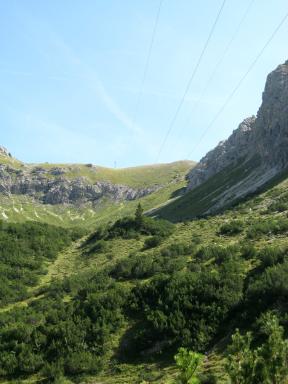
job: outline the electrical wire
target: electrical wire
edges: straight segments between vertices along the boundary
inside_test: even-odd
[[[251,8],[255,0],[251,0],[248,5],[243,14],[231,38],[225,47],[211,74],[206,83],[203,89],[203,90],[197,100],[193,103],[193,107],[189,114],[191,116],[192,112],[194,112],[197,107],[204,97],[217,72],[225,57],[229,51],[241,28],[248,15]],[[183,129],[178,136],[176,141],[179,142],[179,141],[182,136]],[[185,124],[183,125],[188,125],[189,117],[188,117]]]
[[[229,95],[223,104],[214,117],[208,125],[197,143],[194,147],[189,153],[187,157],[188,159],[191,155],[198,147],[207,133],[212,127],[216,121],[223,112],[229,103],[241,86],[244,81],[250,73],[255,66],[262,55],[266,49],[270,44],[275,36],[287,19],[288,17],[288,11],[285,16],[281,19],[280,23],[276,27],[271,35],[250,65],[245,73],[241,78],[235,87]]]
[[[177,119],[179,113],[182,107],[186,97],[190,89],[191,85],[200,66],[202,60],[207,49],[216,27],[226,2],[226,0],[223,0],[220,7],[208,36],[208,37],[205,43],[198,59],[191,75],[186,86],[183,94],[177,106],[176,111],[169,125],[168,129],[160,146],[156,159],[156,163],[157,163],[164,147],[169,136],[174,126]]]
[[[154,44],[155,38],[157,31],[159,21],[162,5],[164,0],[160,0],[159,3],[157,10],[151,38],[149,46],[145,63],[144,70],[139,90],[137,97],[136,102],[133,120],[134,121],[136,120],[139,108],[140,103],[143,93],[145,83],[147,76],[148,71],[150,64],[151,56]]]

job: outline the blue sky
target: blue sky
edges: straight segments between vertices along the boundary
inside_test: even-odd
[[[47,1],[31,0],[0,1],[0,106],[1,144],[7,147],[18,158],[27,162],[88,162],[113,167],[116,160],[118,167],[153,163],[203,47],[221,4],[223,0],[163,0],[162,6],[146,78],[138,107],[136,107],[159,0],[51,0]],[[221,140],[226,138],[246,116],[257,113],[267,74],[279,64],[288,59],[288,21],[284,24],[240,88],[198,146],[199,139],[213,118],[288,10],[287,0],[254,0],[244,21],[211,81],[206,85],[209,78],[244,14],[251,0],[227,0],[211,40],[175,123],[158,161],[165,162],[188,158],[198,160]]]

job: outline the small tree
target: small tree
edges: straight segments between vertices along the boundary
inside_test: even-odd
[[[143,213],[144,211],[142,207],[141,203],[139,203],[136,209],[135,214],[135,221],[138,228],[139,226],[139,228],[143,225],[144,217]]]
[[[259,323],[261,332],[265,336],[265,340],[259,347],[251,349],[252,335],[249,331],[244,336],[239,333],[239,329],[232,337],[232,343],[228,350],[229,353],[227,367],[227,371],[231,379],[232,384],[249,384],[253,383],[270,384],[285,384],[288,374],[288,342],[284,338],[284,331],[282,326],[280,326],[277,317],[268,312],[260,318]]]
[[[175,358],[176,364],[180,371],[179,377],[176,383],[179,384],[196,384],[200,383],[199,378],[198,380],[197,374],[198,374],[204,358],[202,354],[190,351],[185,348],[180,348],[177,354],[174,358]]]
[[[237,329],[235,334],[232,337],[232,343],[228,349],[229,357],[228,355],[227,371],[230,377],[233,384],[250,384],[252,383],[251,379],[254,374],[254,361],[255,357],[253,352],[251,349],[252,336],[251,332],[247,332],[246,335],[241,335],[238,329]]]
[[[288,341],[284,339],[284,331],[283,327],[279,325],[279,321],[277,317],[268,312],[269,313],[263,315],[259,322],[261,331],[267,339],[257,350],[258,359],[256,362],[256,368],[262,375],[261,379],[263,383],[267,383],[280,384],[284,383],[287,378],[288,372]]]

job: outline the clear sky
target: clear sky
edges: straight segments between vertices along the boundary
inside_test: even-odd
[[[136,108],[158,6],[160,0],[0,0],[0,114],[1,144],[7,147],[17,158],[27,162],[87,162],[113,167],[116,160],[118,167],[153,163],[204,45],[221,4],[223,0],[163,0],[146,78],[137,109]],[[279,64],[288,59],[288,21],[283,25],[256,65],[195,151],[190,153],[213,118],[288,10],[287,0],[254,0],[237,34],[234,32],[252,0],[227,0],[213,35],[160,157],[160,162],[168,162],[188,157],[197,160],[233,131],[244,118],[257,113],[267,74]],[[205,86],[233,35],[234,39],[211,81]],[[206,88],[203,98],[197,101]]]

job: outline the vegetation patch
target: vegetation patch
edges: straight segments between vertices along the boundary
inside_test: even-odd
[[[29,288],[33,287],[38,283],[40,276],[46,274],[45,263],[55,259],[58,252],[68,246],[71,242],[84,234],[83,230],[69,230],[52,226],[45,224],[34,223],[18,224],[9,224],[1,222],[0,225],[0,305],[2,306],[17,300],[22,300],[27,297]]]
[[[219,233],[219,235],[233,236],[239,234],[243,231],[244,226],[242,222],[238,220],[234,220],[227,223],[225,223],[222,225],[221,226],[218,233]]]
[[[247,230],[247,238],[251,239],[255,239],[260,237],[262,235],[276,235],[281,234],[287,232],[288,228],[288,219],[280,217],[278,218],[272,218],[274,217],[259,221],[258,221],[250,225]]]

